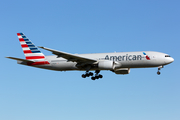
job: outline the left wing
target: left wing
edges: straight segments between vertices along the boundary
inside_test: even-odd
[[[68,53],[60,51],[55,50],[48,48],[40,46],[38,46],[38,47],[49,51],[53,53],[51,54],[54,54],[58,56],[59,57],[61,57],[67,59],[69,61],[80,63],[92,63],[97,62],[97,60],[89,58],[86,58],[81,56]]]

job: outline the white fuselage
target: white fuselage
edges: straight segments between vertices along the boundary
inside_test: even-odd
[[[117,67],[114,69],[125,68],[140,68],[153,67],[157,67],[166,65],[174,61],[175,60],[171,57],[170,56],[166,57],[167,54],[159,52],[147,51],[143,51],[139,52],[124,52],[106,53],[87,54],[75,54],[76,56],[80,56],[80,57],[96,59],[98,61],[105,61],[105,60],[109,61],[113,61],[115,62]],[[51,64],[41,65],[33,65],[33,67],[37,67],[47,69],[59,71],[78,70],[86,70],[86,69],[79,67],[78,67],[76,62],[69,61],[68,60],[61,57],[58,57],[55,55],[51,56],[45,56],[45,59]],[[90,70],[102,70],[96,67],[91,67]],[[142,53],[144,52],[148,55],[149,59],[149,60],[145,57],[147,56]],[[18,63],[26,65],[26,63],[22,62],[19,61]]]

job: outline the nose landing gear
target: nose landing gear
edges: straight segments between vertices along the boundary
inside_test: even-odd
[[[159,66],[161,67],[158,67],[158,71],[157,74],[160,75],[161,74],[160,70],[162,70],[160,69],[164,67],[163,66]]]

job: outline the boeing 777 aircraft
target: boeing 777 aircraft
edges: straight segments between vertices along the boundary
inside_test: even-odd
[[[143,68],[154,67],[158,67],[158,71],[157,74],[160,75],[160,69],[165,65],[172,63],[175,60],[167,54],[159,52],[148,51],[132,52],[124,52],[106,53],[84,54],[72,54],[52,49],[44,47],[38,47],[48,51],[52,52],[53,56],[46,56],[22,33],[17,33],[21,46],[25,55],[26,59],[17,58],[13,57],[6,57],[12,59],[17,60],[17,63],[24,65],[40,68],[58,71],[68,71],[73,70],[86,71],[85,74],[81,74],[83,78],[90,77],[90,75],[92,80],[98,79],[104,77],[98,73],[102,70],[109,70],[115,73],[116,74],[129,74],[130,72],[130,68]],[[94,76],[92,72],[89,71],[95,71],[95,75]]]

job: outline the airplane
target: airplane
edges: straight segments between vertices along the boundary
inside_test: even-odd
[[[108,70],[113,72],[116,74],[129,74],[131,68],[145,68],[158,67],[158,69],[157,74],[160,75],[160,69],[174,61],[174,59],[167,54],[159,52],[150,51],[128,52],[123,52],[105,53],[83,54],[72,54],[52,49],[45,47],[39,46],[39,48],[52,52],[53,55],[49,56],[45,56],[38,48],[38,47],[34,45],[23,33],[17,33],[17,34],[26,59],[19,58],[13,57],[5,57],[10,59],[17,60],[18,65],[19,64],[40,68],[51,70],[60,71],[69,71],[73,70],[86,71],[84,72],[86,73],[82,74],[82,78],[91,77],[92,80],[97,80],[95,79],[103,78],[103,75],[99,74],[101,70]],[[95,71],[95,75],[94,73],[89,71]]]

